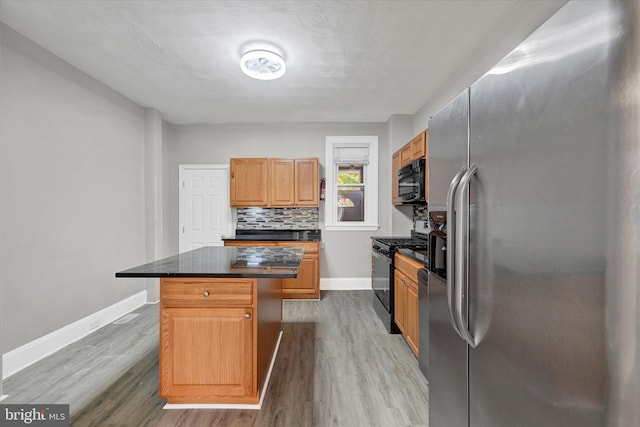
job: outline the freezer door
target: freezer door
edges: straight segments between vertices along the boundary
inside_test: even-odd
[[[450,102],[429,121],[429,187],[428,191],[429,211],[446,211],[447,205],[446,200],[450,182],[462,166],[468,165],[468,128],[469,106],[469,93],[467,89]]]
[[[608,3],[575,1],[570,2],[471,88],[470,163],[479,165],[471,187],[470,254],[470,329],[480,344],[469,352],[470,427],[516,426],[521,427],[600,427],[605,425],[606,352],[605,347],[605,207],[608,158],[610,108],[607,100],[615,85],[613,74],[621,17]]]
[[[464,340],[458,336],[450,321],[446,283],[431,273],[429,279],[429,353],[428,360],[429,382],[429,426],[434,427],[468,427],[467,353],[467,346]],[[461,168],[468,163],[469,92],[467,88],[434,116],[429,123],[429,211],[447,211],[447,195],[451,181]]]
[[[429,405],[429,427],[468,427],[467,363],[467,345],[457,334],[450,323],[449,318],[446,283],[430,272],[428,277],[429,331],[428,337]]]

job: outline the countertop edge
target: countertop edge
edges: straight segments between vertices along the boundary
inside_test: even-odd
[[[300,239],[292,238],[275,238],[271,237],[267,238],[263,238],[261,237],[257,238],[254,236],[228,236],[230,237],[225,237],[220,240],[224,241],[245,241],[268,242],[276,242],[280,241],[293,242],[320,242],[321,238]]]
[[[144,273],[136,273],[124,274],[116,273],[115,277],[118,278],[296,278],[298,274],[297,270],[295,273],[225,273],[213,274],[209,273],[199,274],[166,274]]]

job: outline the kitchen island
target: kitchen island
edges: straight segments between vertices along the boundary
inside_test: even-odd
[[[167,399],[167,408],[260,408],[281,336],[282,302],[282,278],[296,278],[304,252],[302,247],[254,247],[205,247],[116,273],[116,277],[160,278],[160,341],[159,396]]]

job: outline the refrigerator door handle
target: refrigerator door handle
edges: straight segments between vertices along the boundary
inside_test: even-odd
[[[467,170],[466,166],[463,166],[451,180],[447,196],[447,221],[449,225],[447,232],[447,253],[446,257],[447,271],[447,297],[450,322],[456,332],[462,337],[459,326],[454,315],[455,281],[456,270],[455,265],[456,241],[456,223],[455,196],[462,177]]]
[[[477,165],[472,163],[460,181],[459,188],[455,195],[457,210],[455,221],[456,234],[455,277],[456,288],[454,310],[454,316],[459,327],[460,336],[474,349],[477,344],[475,338],[468,328],[468,306],[469,302],[468,291],[469,286],[468,275],[469,258],[468,255],[469,231],[469,186],[471,179],[477,170]],[[465,299],[467,303],[463,308]]]

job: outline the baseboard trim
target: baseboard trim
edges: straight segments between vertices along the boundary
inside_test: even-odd
[[[371,277],[360,277],[358,278],[320,278],[320,290],[371,290]]]
[[[52,354],[62,348],[94,332],[100,328],[116,320],[126,314],[147,303],[147,291],[145,290],[116,303],[99,311],[8,352],[2,355],[3,380],[36,362]]]

